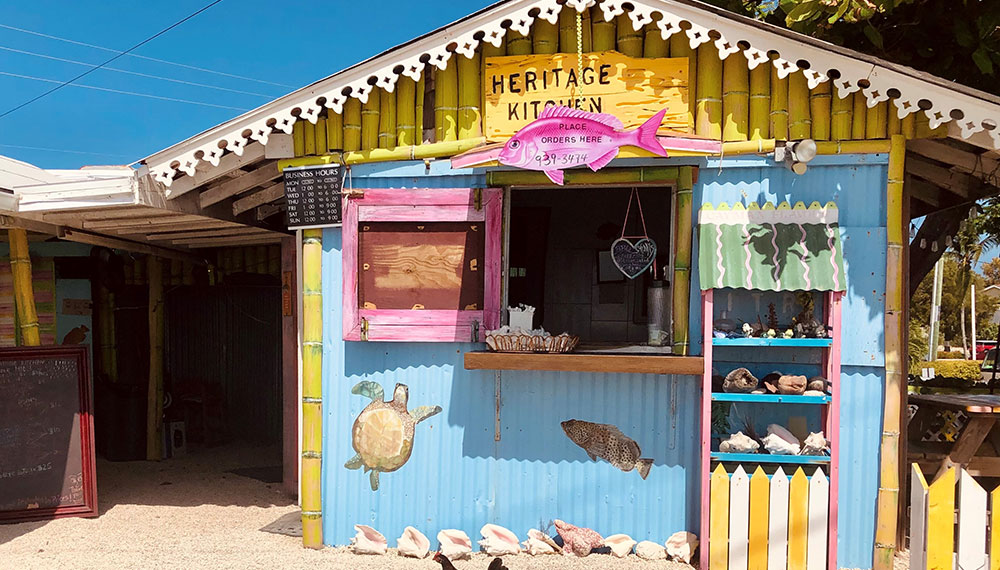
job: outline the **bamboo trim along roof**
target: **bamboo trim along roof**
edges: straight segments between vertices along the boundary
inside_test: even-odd
[[[891,99],[899,119],[920,111],[925,113],[932,129],[949,122],[949,135],[984,148],[1000,148],[1000,98],[907,68],[741,16],[692,0],[506,0],[335,74],[148,157],[142,161],[153,181],[166,185],[167,199],[183,194],[169,189],[175,178],[219,167],[224,155],[231,154],[242,157],[247,147],[266,144],[270,134],[277,132],[292,133],[294,122],[305,119],[315,124],[324,108],[339,115],[350,96],[364,103],[375,87],[391,92],[401,75],[418,80],[428,64],[444,70],[453,52],[470,59],[483,41],[498,47],[509,29],[527,35],[537,18],[556,24],[562,8],[583,11],[598,5],[607,21],[626,12],[636,31],[648,24],[656,24],[664,39],[679,33],[686,34],[692,49],[712,41],[721,59],[743,56],[750,70],[767,63],[774,65],[779,78],[802,72],[811,90],[830,80],[841,99],[861,90],[869,108]]]

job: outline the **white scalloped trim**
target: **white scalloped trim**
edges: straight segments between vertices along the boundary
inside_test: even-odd
[[[675,4],[662,0],[602,0],[599,5],[606,21],[626,13],[626,3],[634,7],[627,14],[636,30],[655,21],[664,39],[684,30],[692,49],[712,41],[722,60],[742,51],[750,70],[770,60],[780,79],[802,70],[810,89],[830,80],[841,99],[861,89],[869,108],[888,100],[892,88],[901,94],[893,102],[900,119],[924,107],[932,129],[955,118],[964,139],[986,130],[995,148],[1000,147],[1000,110],[998,106],[907,75],[718,16],[688,5]],[[527,35],[537,17],[556,25],[562,6],[555,0],[526,0],[509,2],[483,14],[451,25],[424,40],[392,51],[273,102],[221,126],[205,134],[155,154],[146,161],[153,179],[169,187],[178,173],[192,175],[202,160],[216,167],[226,151],[241,155],[246,145],[256,142],[265,145],[271,132],[291,133],[296,120],[307,120],[315,124],[323,107],[340,114],[349,96],[365,103],[374,87],[392,92],[400,75],[419,81],[425,63],[445,70],[453,51],[471,59],[482,41],[498,47],[508,28]],[[580,12],[594,6],[599,0],[566,0],[565,5]],[[771,51],[781,54],[773,59],[767,56]],[[836,71],[837,79],[831,79],[829,72]],[[740,49],[741,42],[750,48]],[[801,70],[798,62],[808,66]]]

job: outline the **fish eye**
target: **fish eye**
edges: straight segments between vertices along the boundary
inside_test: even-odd
[[[520,143],[521,142],[515,139],[510,141],[510,147],[511,149],[515,149],[519,147]]]

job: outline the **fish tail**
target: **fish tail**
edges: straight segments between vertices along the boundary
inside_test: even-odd
[[[667,109],[663,109],[657,113],[636,129],[634,146],[638,147],[653,153],[659,156],[667,156],[667,153],[657,139],[657,132],[661,125]]]
[[[637,462],[636,468],[640,475],[643,480],[645,480],[649,473],[650,469],[653,464],[654,460],[645,458],[639,458]]]

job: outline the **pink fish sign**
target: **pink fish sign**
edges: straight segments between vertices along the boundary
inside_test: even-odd
[[[594,172],[609,164],[618,154],[620,147],[627,145],[634,146],[665,157],[666,152],[655,136],[667,110],[661,110],[639,127],[625,132],[622,122],[612,115],[587,112],[566,107],[548,106],[540,113],[538,118],[517,132],[505,145],[498,157],[500,164],[527,169],[543,171],[554,184],[562,185],[564,181],[564,169],[586,164]]]

